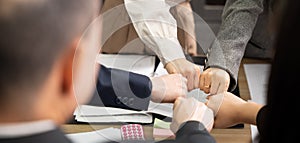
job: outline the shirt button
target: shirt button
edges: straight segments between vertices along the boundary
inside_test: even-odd
[[[128,104],[132,106],[134,102],[134,98],[130,98],[128,102]]]
[[[124,97],[122,101],[123,103],[123,104],[127,105],[128,103],[128,97]]]
[[[117,105],[121,104],[121,102],[120,97],[119,97],[115,99],[116,104],[119,104]]]

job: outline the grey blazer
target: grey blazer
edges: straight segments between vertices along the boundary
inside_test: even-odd
[[[223,69],[229,73],[231,77],[231,83],[230,81],[229,91],[233,91],[237,84],[237,78],[241,61],[244,55],[245,57],[258,58],[272,58],[273,54],[272,42],[274,38],[271,36],[268,23],[272,9],[271,7],[272,3],[272,0],[227,0],[222,14],[222,23],[218,33],[217,32],[216,38],[209,49],[207,51],[207,61],[204,69],[211,67],[219,68]]]

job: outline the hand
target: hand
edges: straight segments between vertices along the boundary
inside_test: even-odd
[[[202,72],[202,73],[200,76],[200,81],[199,88],[205,92],[206,93],[215,94],[225,92],[228,90],[230,82],[230,77],[228,73],[224,70],[217,68],[209,68]]]
[[[194,98],[178,98],[175,102],[173,108],[173,115],[172,122],[170,126],[171,129],[173,133],[176,133],[181,125],[188,121],[198,121],[202,123],[206,128],[209,131],[211,131],[213,126],[214,120],[213,111],[207,107],[204,103],[198,101]]]
[[[152,89],[151,100],[154,102],[161,103],[174,103],[177,97],[186,97],[187,93],[187,79],[185,78],[180,74],[167,74],[169,75],[164,75],[159,77],[155,77],[151,79],[152,85]]]
[[[187,87],[188,91],[190,91],[194,89],[198,88],[199,84],[200,71],[200,67],[190,62],[185,59],[178,59],[170,62],[165,65],[165,69],[171,74],[178,73],[182,74],[183,76],[187,78]]]
[[[256,116],[259,110],[259,109],[263,106],[252,102],[247,102],[244,100],[229,92],[225,92],[220,94],[212,95],[208,96],[208,102],[206,103],[208,107],[214,111],[215,118],[214,127],[217,128],[225,128],[233,126],[240,123],[256,124]]]

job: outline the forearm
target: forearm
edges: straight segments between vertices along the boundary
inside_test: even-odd
[[[255,125],[257,124],[257,117],[258,113],[261,109],[264,106],[260,104],[259,104],[249,101],[245,103],[238,107],[239,109],[239,113],[237,114],[238,120],[241,123],[243,123]]]
[[[172,13],[176,20],[179,28],[184,30],[185,34],[187,34],[191,36],[195,39],[195,24],[194,20],[193,11],[189,1],[185,1],[176,6],[172,9]]]
[[[263,0],[228,0],[224,8],[222,16],[222,21],[220,29],[217,35],[216,39],[212,44],[212,45],[208,51],[208,62],[206,63],[206,67],[220,67],[227,70],[235,81],[236,83],[241,60],[244,54],[246,46],[248,42],[251,37],[258,18],[259,14],[261,14],[263,10]],[[233,88],[236,86],[234,84]]]

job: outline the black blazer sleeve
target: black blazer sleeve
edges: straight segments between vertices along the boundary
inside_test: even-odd
[[[269,120],[267,119],[269,115],[269,109],[268,105],[266,105],[260,109],[257,115],[256,120],[258,132],[259,132],[259,136],[260,140],[264,140],[264,139],[266,135],[266,126],[268,123],[267,121]]]
[[[190,143],[197,143],[201,142],[206,143],[216,143],[215,139],[211,136],[209,132],[208,132],[203,124],[197,121],[188,121],[177,131],[176,136],[176,143],[185,143],[183,142]]]
[[[102,65],[101,65],[97,82],[97,91],[104,106],[109,107],[116,107],[125,109],[138,110],[147,110],[149,104],[152,87],[151,80],[146,76],[126,71],[117,69],[108,68]]]

